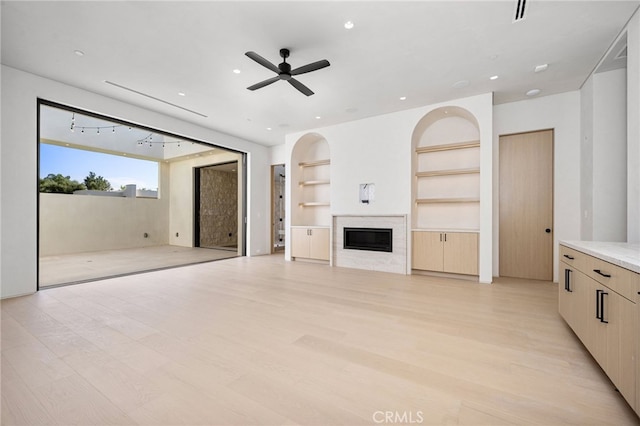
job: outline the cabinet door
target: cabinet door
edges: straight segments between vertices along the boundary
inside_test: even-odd
[[[606,371],[607,335],[607,324],[600,319],[601,294],[606,288],[592,279],[585,276],[584,279],[587,284],[587,293],[586,302],[587,312],[583,342],[594,358],[602,368]]]
[[[634,322],[636,325],[636,332],[635,336],[636,344],[636,403],[635,407],[636,413],[640,413],[640,336],[640,277],[636,277],[636,292],[635,317]]]
[[[444,272],[472,275],[478,275],[478,233],[464,233],[454,232],[443,234],[444,245],[443,258],[443,268]]]
[[[578,335],[576,328],[576,313],[580,307],[580,306],[576,304],[575,290],[575,280],[577,271],[565,263],[560,261],[560,269],[559,267],[560,277],[558,291],[558,308],[560,314],[571,328],[573,329],[575,334]]]
[[[291,257],[301,257],[308,258],[310,254],[309,246],[310,242],[310,238],[308,234],[308,228],[291,228]]]
[[[413,231],[412,254],[412,269],[435,271],[443,271],[443,249],[442,234],[439,232]]]
[[[329,260],[330,245],[329,230],[328,228],[310,228],[310,236],[309,257],[314,259],[325,260]]]
[[[603,316],[607,322],[606,326],[607,336],[606,365],[605,370],[620,392],[630,405],[635,409],[636,399],[635,374],[637,367],[635,360],[635,341],[638,337],[635,321],[635,304],[611,290],[605,288]]]

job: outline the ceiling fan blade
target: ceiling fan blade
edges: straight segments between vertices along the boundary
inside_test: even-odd
[[[301,83],[297,80],[293,78],[292,78],[288,80],[290,84],[302,93],[306,95],[306,96],[310,96],[314,94],[315,93],[308,88],[308,87]]]
[[[252,90],[252,91],[266,86],[271,84],[279,80],[281,78],[278,76],[271,78],[255,84],[247,88],[248,90]]]
[[[256,53],[252,51],[250,51],[245,53],[245,55],[261,65],[277,73],[281,72],[280,71],[278,67],[272,63]]]
[[[290,72],[292,76],[310,72],[314,71],[330,66],[330,63],[326,60],[320,60],[295,69]]]

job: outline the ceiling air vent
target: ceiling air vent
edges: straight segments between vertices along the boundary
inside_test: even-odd
[[[515,14],[513,22],[515,23],[516,22],[521,21],[525,19],[525,14],[526,4],[527,0],[516,0]]]

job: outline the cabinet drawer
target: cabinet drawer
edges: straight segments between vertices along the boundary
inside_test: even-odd
[[[638,274],[597,258],[586,256],[585,273],[596,281],[616,292],[631,301],[635,302],[637,295],[637,286]]]
[[[568,265],[579,270],[585,271],[586,266],[586,261],[587,255],[575,250],[562,245],[560,245],[560,260],[564,262]]]

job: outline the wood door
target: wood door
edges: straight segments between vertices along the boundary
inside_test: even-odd
[[[553,130],[545,130],[536,132],[501,136],[499,150],[500,159],[499,198],[499,274],[503,276],[551,281],[553,277]]]
[[[308,234],[308,228],[291,228],[291,257],[300,257],[309,258],[309,250],[310,238]]]
[[[322,260],[329,260],[330,233],[328,228],[310,228],[310,258]]]
[[[435,271],[443,271],[443,250],[442,233],[438,232],[413,231],[412,254],[412,269]]]
[[[460,274],[474,275],[478,275],[478,233],[446,232],[444,236],[443,265],[444,272],[448,272]]]

